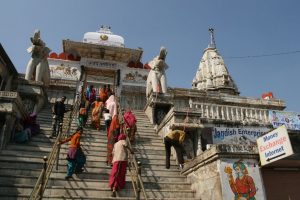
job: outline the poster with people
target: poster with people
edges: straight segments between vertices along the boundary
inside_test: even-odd
[[[250,146],[256,145],[256,141],[258,137],[259,137],[270,130],[269,129],[264,127],[242,127],[238,128],[224,127],[214,127],[212,130],[212,135],[213,143],[216,144],[231,144],[248,145],[252,145]]]
[[[266,198],[263,186],[262,185],[262,178],[260,173],[258,164],[257,160],[253,159],[225,159],[221,160],[220,167],[221,177],[222,193],[223,199],[230,200],[265,200]]]
[[[290,112],[285,111],[269,110],[269,120],[271,124],[272,122],[273,127],[276,128],[280,127],[281,125],[285,125],[287,129],[292,130],[300,130],[300,113]]]

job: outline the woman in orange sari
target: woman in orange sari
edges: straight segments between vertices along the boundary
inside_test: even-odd
[[[92,126],[96,128],[98,131],[100,128],[100,120],[103,104],[103,102],[99,99],[101,98],[96,98],[98,99],[91,104],[91,105],[95,107],[93,108],[92,113],[92,123],[91,121]]]
[[[111,122],[108,133],[107,138],[108,136],[107,145],[107,165],[112,165],[113,154],[112,153],[114,145],[117,140],[118,136],[120,132],[120,126],[118,118],[118,115],[114,115]]]
[[[100,90],[99,94],[99,98],[101,99],[104,104],[108,98],[106,91],[106,85],[104,85]]]

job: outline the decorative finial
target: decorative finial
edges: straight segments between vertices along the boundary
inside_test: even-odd
[[[97,32],[105,34],[113,34],[111,31],[111,27],[107,25],[101,25],[100,30],[97,31]]]
[[[208,48],[216,48],[216,45],[214,37],[214,29],[213,28],[209,28],[210,36],[210,45],[209,43]]]

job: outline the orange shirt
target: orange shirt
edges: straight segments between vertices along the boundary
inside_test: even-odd
[[[80,140],[81,136],[79,132],[77,132],[71,136],[68,138],[67,138],[63,141],[61,142],[63,143],[67,143],[65,142],[71,141],[71,143],[69,145],[70,148],[76,148],[80,147]]]
[[[81,115],[86,115],[86,108],[80,108],[79,113]]]

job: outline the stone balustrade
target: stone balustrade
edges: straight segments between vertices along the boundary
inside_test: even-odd
[[[190,109],[200,111],[201,115],[201,118],[204,118],[212,120],[222,120],[227,121],[238,122],[244,124],[249,124],[253,123],[266,125],[270,123],[268,118],[268,114],[269,114],[267,109],[263,109],[246,107],[236,106],[222,105],[206,103],[198,102],[190,102]]]
[[[19,111],[22,115],[23,116],[27,115],[26,114],[25,109],[24,111],[24,106],[22,102],[21,98],[18,92],[10,91],[0,91],[0,99],[9,99],[13,101],[14,101],[17,106]]]
[[[0,91],[0,99],[16,99],[16,104],[20,106],[21,108],[22,106],[22,101],[20,96],[18,92],[10,91]]]
[[[0,91],[0,98],[18,98],[19,96],[17,92],[7,91]]]

